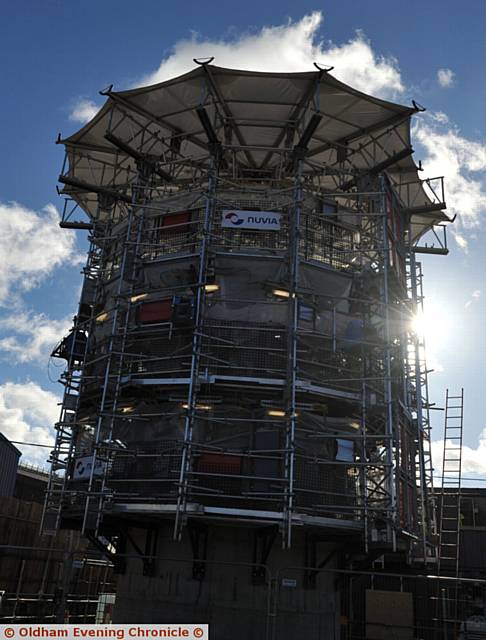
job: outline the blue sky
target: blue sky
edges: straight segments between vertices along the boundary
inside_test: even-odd
[[[56,418],[61,387],[55,382],[60,372],[48,358],[51,347],[67,328],[79,293],[82,255],[87,245],[83,234],[58,230],[56,209],[62,206],[55,189],[63,158],[62,148],[54,144],[59,131],[65,136],[79,128],[83,119],[103,103],[97,91],[112,83],[117,90],[158,80],[191,68],[193,56],[216,55],[215,64],[245,68],[311,70],[313,61],[335,65],[334,75],[366,91],[409,105],[412,98],[428,108],[414,130],[415,161],[422,159],[426,175],[447,175],[449,212],[458,216],[449,238],[451,251],[448,257],[423,257],[430,366],[437,370],[431,377],[431,398],[441,406],[446,385],[453,390],[466,387],[465,475],[486,473],[486,444],[483,417],[486,297],[483,218],[486,214],[486,87],[484,80],[486,4],[479,2],[467,3],[467,12],[450,0],[402,3],[395,0],[317,2],[199,2],[167,3],[145,0],[136,4],[122,0],[90,1],[26,0],[4,5],[0,31],[3,94],[0,109],[3,122],[0,197],[0,429],[13,439],[42,443],[49,442],[49,426]],[[24,448],[26,457],[43,462],[47,449]],[[441,440],[441,413],[435,412],[435,440]]]

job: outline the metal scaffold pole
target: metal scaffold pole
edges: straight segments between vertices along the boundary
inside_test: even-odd
[[[123,246],[120,268],[113,309],[107,312],[112,314],[100,405],[93,441],[92,457],[83,515],[82,532],[93,532],[96,536],[101,521],[106,489],[106,478],[111,454],[110,449],[114,422],[117,409],[122,374],[125,344],[131,307],[130,294],[132,290],[138,257],[138,246],[143,228],[145,192],[147,168],[140,160],[133,190],[131,203],[128,207],[126,230]]]
[[[297,418],[296,398],[298,327],[299,300],[300,227],[303,193],[302,160],[299,158],[294,176],[294,200],[293,207],[289,221],[289,273],[288,326],[288,344],[289,350],[285,404],[286,410],[285,465],[285,472],[286,488],[285,493],[283,546],[288,548],[291,546],[292,530],[292,522],[294,499],[295,447],[295,437]]]
[[[54,447],[50,454],[51,466],[40,526],[40,532],[55,536],[59,528],[62,508],[65,499],[68,481],[70,477],[79,428],[78,415],[80,396],[88,353],[89,337],[94,320],[93,309],[88,306],[90,310],[87,315],[84,307],[86,299],[94,299],[100,284],[100,276],[106,244],[93,236],[91,238],[86,266],[83,271],[84,277],[81,298],[70,335],[70,343],[61,342],[60,348],[67,348],[67,369],[61,377],[64,388],[60,419],[56,426],[56,437]]]
[[[420,329],[412,325],[417,322],[421,312],[423,299],[420,266],[417,262],[413,248],[409,246],[408,251],[408,267],[409,291],[411,306],[411,316],[408,321],[410,325],[409,331],[412,335],[408,348],[412,352],[406,354],[409,362],[411,382],[413,386],[413,396],[411,400],[411,406],[415,413],[418,452],[417,469],[417,484],[419,496],[419,514],[420,522],[423,559],[426,563],[431,542],[432,527],[429,502],[431,498],[429,494],[431,479],[427,473],[425,455],[425,444],[430,443],[429,424],[429,414],[427,380],[427,370],[423,355],[424,349],[423,338],[420,334]],[[411,236],[410,225],[407,233]],[[431,465],[431,455],[427,460]]]
[[[368,552],[369,546],[369,540],[370,514],[368,508],[368,499],[369,483],[366,464],[369,458],[368,450],[367,429],[367,397],[369,392],[365,381],[363,381],[362,386],[361,416],[360,427],[360,439],[358,444],[360,451],[360,458],[365,463],[359,470],[362,514],[364,521],[364,547],[366,552]],[[364,361],[362,366],[365,366]]]
[[[190,482],[188,475],[192,462],[192,442],[195,422],[197,418],[197,397],[200,381],[200,369],[206,295],[206,287],[208,279],[208,263],[210,255],[212,227],[217,186],[218,164],[218,158],[216,153],[211,157],[209,166],[204,218],[197,276],[197,285],[194,316],[194,330],[192,342],[192,352],[183,440],[181,462],[178,484],[178,491],[174,525],[174,539],[179,540],[181,539],[185,516]]]
[[[108,496],[107,481],[108,472],[113,455],[113,432],[118,414],[122,379],[124,372],[126,344],[132,307],[132,297],[135,279],[140,258],[139,249],[145,222],[146,178],[146,167],[140,165],[138,185],[135,190],[134,216],[131,230],[127,235],[126,281],[121,275],[120,284],[125,289],[119,289],[120,317],[119,328],[115,327],[117,343],[118,362],[114,374],[115,379],[112,400],[109,404],[109,415],[103,417],[108,418],[108,425],[103,436],[101,455],[95,448],[93,461],[99,456],[102,461],[102,470],[98,482],[98,498],[96,518],[94,524],[94,535],[97,535],[102,520],[104,504]],[[91,487],[95,471],[94,461],[89,486]],[[86,510],[85,517],[89,514]]]
[[[394,417],[394,401],[392,389],[392,365],[390,319],[390,280],[389,276],[390,260],[389,222],[386,201],[385,183],[382,176],[380,183],[382,193],[380,199],[380,206],[382,237],[382,295],[384,330],[384,396],[385,416],[386,451],[385,458],[386,462],[385,477],[385,485],[387,489],[387,496],[388,534],[392,541],[393,548],[396,548],[397,495],[397,469],[394,451],[397,447],[397,426]]]

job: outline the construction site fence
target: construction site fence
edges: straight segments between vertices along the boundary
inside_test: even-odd
[[[74,623],[93,624],[110,620],[111,606],[114,599],[114,583],[113,564],[96,551],[71,551],[64,549],[4,545],[0,545],[0,620],[2,624],[41,623],[51,624]]]
[[[267,564],[219,562],[198,558],[177,559],[160,555],[125,554],[117,553],[109,560],[83,553],[2,545],[0,549],[0,573],[3,585],[9,586],[1,592],[0,620],[4,623],[107,623],[112,622],[209,623],[212,640],[250,637],[256,640],[273,640],[304,637],[310,640],[450,640],[486,637],[485,627],[474,620],[486,595],[486,580],[440,577],[427,573],[393,573],[376,567],[365,571],[319,567],[291,566],[274,569]],[[468,633],[473,624],[476,635]]]

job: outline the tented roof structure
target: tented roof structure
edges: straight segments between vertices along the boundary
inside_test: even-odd
[[[85,185],[100,187],[129,201],[131,183],[136,179],[136,155],[150,160],[158,169],[162,182],[170,177],[173,186],[187,178],[187,169],[203,168],[209,164],[210,143],[197,111],[203,105],[218,141],[236,164],[254,176],[269,177],[292,151],[313,114],[319,114],[321,118],[306,147],[304,173],[313,176],[319,189],[324,192],[355,189],[359,184],[359,174],[386,172],[394,186],[402,208],[412,216],[413,236],[418,237],[435,223],[448,219],[442,211],[445,206],[441,194],[435,195],[419,177],[411,154],[410,119],[421,108],[404,106],[366,95],[337,80],[324,70],[296,73],[257,72],[229,69],[203,64],[186,74],[158,84],[121,92],[106,90],[107,101],[97,115],[75,134],[60,142],[66,145],[69,166],[64,176],[84,184],[66,183],[65,189],[91,216],[95,211],[98,196]],[[136,153],[126,153],[120,140]]]

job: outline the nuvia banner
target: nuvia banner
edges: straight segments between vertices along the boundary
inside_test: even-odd
[[[275,212],[231,210],[223,210],[222,215],[222,220],[221,224],[222,228],[243,229],[270,231],[277,231],[281,229],[280,224],[281,214]]]

